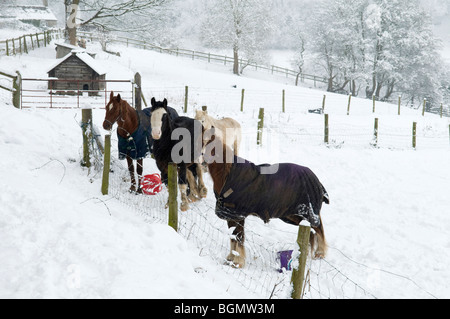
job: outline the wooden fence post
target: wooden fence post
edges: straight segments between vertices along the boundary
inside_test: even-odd
[[[398,101],[398,113],[399,117],[401,114],[401,98],[403,97],[399,96]]]
[[[189,88],[187,85],[185,88],[185,98],[184,113],[187,113],[188,109],[188,98]]]
[[[168,178],[169,200],[169,218],[168,222],[169,226],[173,228],[176,231],[178,231],[178,204],[177,200],[178,192],[178,182],[177,165],[170,162],[168,172]]]
[[[104,165],[103,169],[102,186],[102,194],[104,195],[108,195],[109,193],[109,178],[111,159],[111,135],[107,135],[105,136],[104,157]]]
[[[425,116],[426,107],[427,99],[425,98],[423,103],[423,107],[422,116]]]
[[[92,139],[92,109],[83,109],[82,112],[82,121],[81,126],[82,124],[83,140],[83,155],[82,166],[89,168],[91,167],[90,154],[90,142]]]
[[[28,50],[26,40],[26,36],[23,36],[23,39],[24,51],[27,55],[28,54]]]
[[[325,126],[324,137],[325,135],[324,140],[325,144],[329,144],[329,114],[325,114]]]
[[[373,104],[373,113],[377,112],[376,111],[376,96],[374,95],[372,96]]]
[[[440,117],[442,120],[443,116],[443,103],[441,103],[440,110]]]
[[[257,139],[257,145],[260,146],[262,145],[262,138],[264,123],[264,108],[260,108],[258,124]]]
[[[21,99],[22,81],[22,77],[19,71],[16,71],[17,75],[14,79],[13,77],[13,87],[14,91],[13,92],[13,103],[14,107],[19,108],[21,108]]]
[[[298,258],[298,268],[293,269],[292,273],[291,282],[293,289],[291,295],[292,299],[302,299],[304,291],[303,290],[304,282],[305,278],[306,264],[309,248],[309,242],[311,227],[309,226],[300,225],[298,235],[297,242],[299,247],[300,255]]]
[[[352,96],[350,93],[348,103],[347,115],[350,115],[351,102]]]
[[[286,93],[284,89],[282,92],[282,112],[284,113],[286,112],[285,103]]]
[[[8,38],[6,41],[6,55],[9,56],[10,54],[9,55],[9,51]]]
[[[134,84],[135,96],[135,109],[141,111],[142,109],[142,97],[141,80],[141,76],[138,71],[135,75],[134,79],[135,85]]]
[[[377,117],[375,120],[374,131],[374,135],[373,146],[376,147],[378,146],[378,138],[379,124],[379,120]]]
[[[326,100],[326,96],[325,94],[323,98],[322,108],[323,114],[325,112]]]
[[[244,101],[245,93],[245,89],[242,89],[241,98],[241,112],[245,111],[244,110]]]
[[[417,145],[417,124],[415,121],[413,124],[413,148],[416,149]]]

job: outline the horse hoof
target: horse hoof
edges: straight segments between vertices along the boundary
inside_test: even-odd
[[[189,207],[188,203],[182,203],[180,207],[180,210],[183,212],[185,212],[189,210]]]
[[[199,198],[196,197],[192,195],[190,195],[188,196],[188,200],[190,203],[194,203],[199,201]]]
[[[206,187],[204,187],[200,190],[200,194],[201,198],[205,199],[206,198],[207,198],[208,191]]]
[[[325,259],[325,255],[324,252],[322,252],[318,251],[320,252],[315,252],[314,256],[314,260],[321,260]]]

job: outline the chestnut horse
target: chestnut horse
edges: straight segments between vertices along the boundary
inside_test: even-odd
[[[137,111],[121,98],[120,94],[115,97],[113,92],[111,92],[109,103],[106,106],[106,114],[103,126],[104,130],[111,130],[116,122],[118,126],[117,132],[119,141],[119,159],[123,160],[126,158],[131,179],[131,183],[130,192],[139,194],[142,193],[141,185],[141,181],[143,173],[143,159],[148,156],[151,152],[153,141],[151,137],[151,128],[150,123],[151,113],[149,108],[142,111]],[[137,184],[135,177],[135,170],[133,160],[137,160],[137,167],[136,172],[138,176]]]
[[[215,212],[218,217],[228,222],[228,227],[234,229],[231,241],[231,251],[227,259],[233,267],[240,268],[245,267],[246,259],[244,244],[245,238],[244,228],[246,216],[255,215],[267,223],[272,219],[278,218],[289,224],[298,225],[304,220],[310,222],[313,230],[310,236],[311,251],[315,253],[314,258],[319,259],[325,257],[327,248],[322,220],[320,214],[323,202],[329,205],[329,198],[327,192],[318,179],[310,169],[293,164],[262,165],[258,166],[234,155],[229,147],[213,136],[205,147],[204,159],[208,165],[209,171],[214,183],[214,192],[217,200]]]

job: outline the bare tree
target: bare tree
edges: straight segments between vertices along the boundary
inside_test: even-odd
[[[67,9],[66,11],[68,15],[66,28],[71,44],[76,45],[76,35],[78,27],[94,26],[102,30],[111,31],[126,31],[131,32],[137,30],[146,29],[148,21],[152,20],[151,17],[157,13],[157,10],[171,0],[78,0],[63,0]]]

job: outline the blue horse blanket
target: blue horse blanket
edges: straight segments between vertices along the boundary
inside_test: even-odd
[[[305,220],[309,221],[313,227],[320,227],[320,213],[323,202],[329,204],[329,197],[324,187],[314,173],[308,168],[293,164],[263,165],[258,166],[239,157],[234,157],[234,162],[231,167],[230,173],[220,193],[215,195],[217,200],[216,213],[219,218],[226,220],[242,220],[251,215],[258,215],[266,224],[271,219],[278,218],[290,224],[298,225],[300,221]]]
[[[151,134],[151,110],[152,109],[148,108],[141,111],[136,111],[138,115],[139,120],[139,124],[138,128],[130,137],[126,139],[120,136],[118,131],[118,139],[119,159],[124,160],[128,156],[134,160],[144,159],[145,158],[152,153],[153,140]]]

